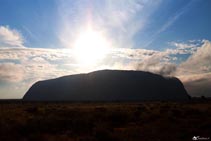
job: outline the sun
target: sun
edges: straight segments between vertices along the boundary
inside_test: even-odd
[[[99,33],[90,29],[88,30],[80,33],[79,36],[75,42],[74,47],[74,53],[75,57],[80,64],[87,65],[93,65],[97,63],[103,59],[105,57],[109,50],[109,46],[108,43],[104,37]]]

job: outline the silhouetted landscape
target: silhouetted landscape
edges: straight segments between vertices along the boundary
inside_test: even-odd
[[[0,141],[192,141],[211,141],[211,12],[211,0],[0,0]]]
[[[55,79],[43,81],[36,82],[28,91],[23,98],[24,100],[39,101],[100,101],[128,101],[151,100],[188,100],[190,96],[187,93],[183,85],[180,80],[174,77],[166,77],[148,72],[138,71],[109,70],[102,70],[100,71],[93,72],[86,74],[81,74],[66,76]]]
[[[195,136],[209,137],[211,129],[211,100],[204,97],[200,98],[191,98],[187,93],[179,79],[171,77],[165,77],[148,72],[136,71],[103,70],[84,74],[66,76],[54,79],[36,82],[25,95],[22,100],[0,100],[0,140],[26,140],[65,141],[138,141],[142,140],[147,141],[167,141],[190,140]]]

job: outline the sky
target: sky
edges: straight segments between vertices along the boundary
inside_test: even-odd
[[[89,72],[102,69],[111,69],[134,70],[148,71],[166,76],[174,76],[180,79],[191,96],[211,96],[211,27],[211,0],[205,0],[126,0],[43,0],[0,0],[0,99],[9,99],[22,98],[31,85],[37,81],[54,78],[66,75]]]

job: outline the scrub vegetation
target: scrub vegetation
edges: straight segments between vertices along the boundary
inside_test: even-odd
[[[26,140],[65,141],[138,141],[143,140],[148,141],[155,140],[169,140],[173,141],[184,140],[191,140],[193,136],[209,137],[211,129],[211,100],[191,100],[188,102],[136,102],[130,103],[124,102],[115,102],[111,103],[99,102],[94,103],[84,102],[80,103],[62,102],[34,102],[12,101],[0,101],[0,140],[21,140],[28,141]]]

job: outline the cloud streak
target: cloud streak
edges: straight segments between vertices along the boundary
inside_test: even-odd
[[[190,9],[190,7],[194,2],[195,1],[191,1],[187,3],[187,4],[177,11],[176,12],[175,14],[170,17],[169,18],[160,28],[161,29],[159,29],[151,36],[151,40],[145,44],[145,47],[149,46],[158,36],[158,35],[166,30],[176,22],[184,13]]]
[[[156,1],[148,0],[150,1],[140,0],[130,0],[132,1],[124,0],[115,0],[117,1],[109,0],[105,0],[92,2],[88,1],[77,1],[73,2],[62,0],[58,3],[59,7],[59,10],[61,18],[61,28],[59,36],[60,41],[62,42],[65,47],[72,47],[73,45],[72,43],[76,40],[78,33],[86,30],[87,26],[91,26],[94,30],[99,31],[110,41],[113,47],[133,48],[133,37],[137,32],[142,30],[147,23],[148,17],[160,6],[161,0]],[[73,6],[75,8],[69,8]]]

